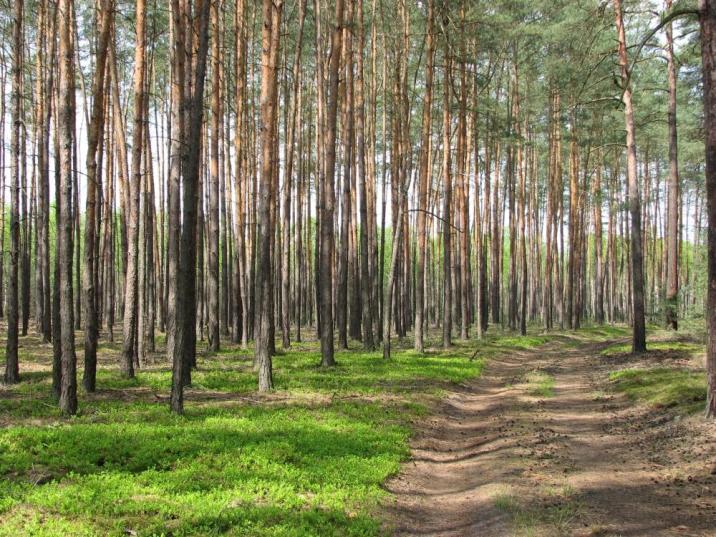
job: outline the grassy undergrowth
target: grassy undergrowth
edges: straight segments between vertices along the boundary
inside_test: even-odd
[[[550,375],[542,371],[532,371],[526,375],[527,389],[528,393],[533,396],[546,398],[554,396],[554,389],[555,379]]]
[[[627,394],[631,399],[649,404],[654,406],[672,408],[678,412],[691,414],[703,410],[706,397],[706,379],[703,372],[684,369],[659,367],[648,369],[629,369],[613,372],[610,377],[616,389]]]
[[[667,408],[681,414],[692,414],[702,410],[706,399],[706,380],[701,359],[705,349],[703,328],[699,325],[683,323],[678,333],[661,329],[652,330],[647,345],[647,353],[631,356],[631,344],[627,343],[611,345],[603,350],[601,354],[606,357],[624,356],[628,359],[634,358],[637,363],[627,368],[611,372],[610,376],[614,389],[624,393],[634,401],[660,408]]]
[[[674,352],[693,353],[702,350],[703,346],[697,344],[692,342],[676,341],[648,341],[647,346],[648,352],[656,351],[669,352]],[[611,345],[600,352],[604,356],[613,356],[621,354],[627,354],[631,352],[632,346],[631,342]]]
[[[295,344],[291,351],[274,357],[276,393],[264,397],[256,396],[250,353],[231,346],[216,355],[201,357],[187,396],[185,417],[169,415],[166,400],[171,375],[166,365],[146,366],[133,381],[120,378],[116,365],[117,346],[102,345],[97,394],[80,394],[80,414],[72,419],[61,418],[50,395],[49,349],[30,339],[23,339],[22,384],[0,391],[0,536],[209,535],[275,536],[329,535],[368,536],[382,533],[376,509],[387,494],[381,486],[407,456],[412,423],[427,412],[432,401],[453,386],[478,376],[488,356],[516,348],[530,348],[547,342],[548,336],[509,337],[459,343],[450,351],[430,350],[423,356],[399,345],[392,360],[385,362],[379,352],[367,353],[353,349],[337,354],[339,365],[331,370],[320,369],[316,343]],[[477,344],[480,348],[476,360],[470,360]]]

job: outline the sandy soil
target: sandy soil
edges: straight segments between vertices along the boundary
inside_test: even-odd
[[[635,405],[625,397],[611,392],[607,373],[615,367],[598,354],[603,345],[565,341],[527,352],[520,352],[489,361],[482,378],[450,395],[421,427],[412,444],[412,457],[387,487],[396,497],[388,507],[386,528],[397,536],[570,536],[577,537],[686,536],[697,537],[716,536],[716,475],[711,474],[716,455],[716,428],[699,416],[684,418],[668,411]],[[553,378],[554,384],[548,395],[538,390],[534,378]]]

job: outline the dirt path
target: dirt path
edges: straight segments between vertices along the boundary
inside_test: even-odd
[[[709,475],[709,458],[713,453],[714,434],[700,418],[683,420],[638,407],[606,391],[608,368],[598,357],[600,346],[566,341],[528,352],[516,353],[489,361],[482,377],[464,391],[450,395],[414,439],[411,459],[387,488],[397,496],[388,517],[396,535],[469,536],[622,536],[716,536],[716,476]]]

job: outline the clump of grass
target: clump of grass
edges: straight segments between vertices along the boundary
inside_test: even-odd
[[[623,326],[603,325],[596,325],[594,326],[583,327],[576,333],[581,337],[591,340],[602,340],[606,338],[611,338],[626,337],[630,334],[628,327]]]
[[[701,351],[703,347],[699,345],[692,343],[677,341],[656,341],[647,343],[647,351],[655,351],[676,352],[690,354]],[[611,356],[631,353],[632,348],[630,343],[617,344],[612,345],[602,350],[600,354],[604,356]]]
[[[633,400],[641,402],[658,407],[672,408],[680,412],[690,414],[701,410],[706,399],[706,379],[703,373],[690,370],[674,368],[654,368],[650,369],[627,369],[611,373],[610,378],[616,390],[625,393]]]
[[[530,536],[537,534],[538,530],[549,526],[551,535],[555,530],[561,535],[579,515],[582,509],[582,505],[570,497],[575,493],[570,487],[559,491],[549,490],[545,491],[545,495],[549,501],[548,505],[540,506],[535,502],[526,505],[510,492],[502,492],[493,496],[493,502],[496,508],[508,514],[512,520],[513,525],[517,535]]]
[[[536,370],[527,374],[525,377],[527,384],[527,390],[530,395],[540,397],[550,397],[554,396],[554,387],[555,381],[553,377],[545,372]]]

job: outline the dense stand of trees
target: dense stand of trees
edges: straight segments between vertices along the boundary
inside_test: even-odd
[[[528,325],[574,330],[586,322],[632,324],[634,351],[645,351],[648,320],[677,329],[681,318],[709,316],[711,338],[709,350],[710,413],[716,413],[716,214],[713,65],[714,5],[639,1],[508,2],[343,0],[171,0],[166,7],[155,2],[18,0],[0,15],[1,166],[0,309],[7,322],[5,382],[20,382],[19,337],[32,329],[54,348],[53,386],[63,413],[77,411],[75,328],[84,330],[83,389],[95,391],[98,340],[113,340],[121,318],[121,374],[131,377],[156,355],[155,333],[166,333],[166,358],[173,364],[171,409],[180,414],[201,339],[213,353],[228,341],[254,345],[259,391],[271,390],[277,327],[284,350],[308,335],[320,340],[322,366],[334,366],[336,349],[358,340],[369,351],[380,342],[389,358],[391,338],[414,334],[416,351],[424,352],[432,328],[440,329],[442,346],[498,327],[526,333]]]

